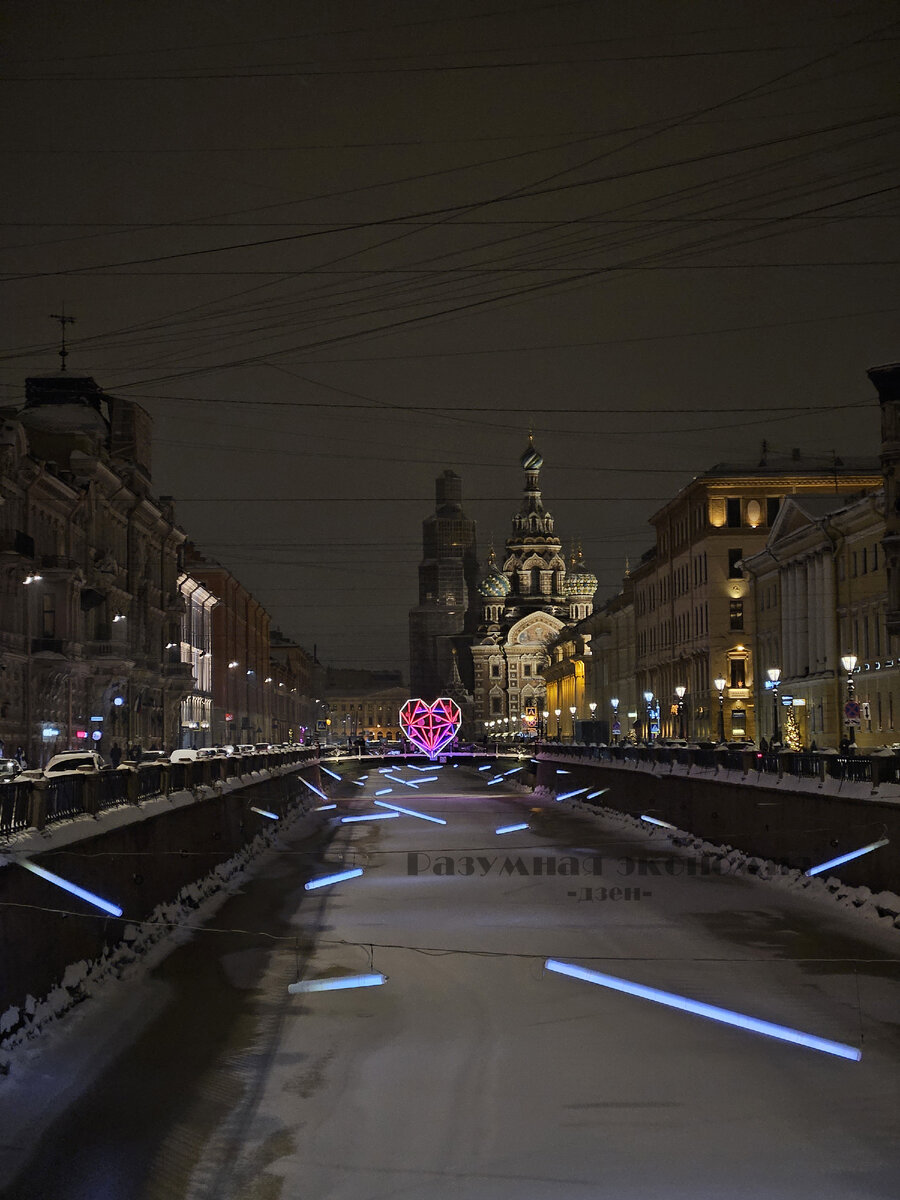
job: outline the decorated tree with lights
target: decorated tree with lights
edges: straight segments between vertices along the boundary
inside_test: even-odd
[[[794,716],[792,708],[787,708],[785,713],[784,724],[784,743],[789,750],[796,751],[801,750],[802,743],[796,720]]]

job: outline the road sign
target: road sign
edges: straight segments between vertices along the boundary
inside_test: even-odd
[[[859,727],[861,724],[861,715],[860,704],[854,700],[848,700],[844,707],[844,720],[846,725],[852,727]]]
[[[617,720],[613,722],[612,728],[612,732],[614,736],[619,736],[621,733],[621,723]]]
[[[326,720],[316,720],[316,729],[320,731],[324,731],[327,729],[328,723]]]

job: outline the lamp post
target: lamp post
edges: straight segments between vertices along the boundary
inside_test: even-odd
[[[610,700],[612,711],[612,733],[614,744],[618,745],[619,733],[617,729],[618,723],[618,719],[619,697],[612,697]]]
[[[543,708],[542,712],[541,741],[542,741],[547,737],[548,731],[548,725],[549,711]]]
[[[724,702],[724,691],[726,684],[726,679],[723,677],[718,677],[713,681],[718,693],[719,706],[718,733],[720,743],[725,741]]]
[[[848,654],[841,657],[842,666],[847,673],[847,703],[845,707],[845,715],[848,731],[847,739],[851,746],[855,743],[855,723],[860,719],[855,715],[854,700],[855,687],[853,679],[853,674],[858,660],[856,655]]]
[[[652,704],[654,692],[650,691],[644,691],[643,696],[646,705],[647,719],[646,741],[652,741],[651,723],[652,719]]]
[[[772,743],[780,743],[779,714],[779,695],[778,695],[781,671],[780,668],[772,667],[767,670],[767,675],[772,685],[773,697],[773,726]]]
[[[674,690],[678,700],[679,737],[684,740],[685,734],[683,704],[686,691],[686,687],[682,685],[677,685]]]
[[[590,730],[592,744],[597,742],[597,731],[595,721],[595,714],[597,706],[597,702],[591,701],[588,705],[590,711],[591,731]]]
[[[571,739],[573,744],[576,742],[576,719],[577,707],[573,705],[574,706],[569,706],[569,711],[571,719],[572,731]]]
[[[561,709],[557,707],[554,711],[556,719],[556,737],[557,741],[561,741],[561,734],[560,723]]]

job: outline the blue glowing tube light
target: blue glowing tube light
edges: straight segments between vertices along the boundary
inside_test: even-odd
[[[440,777],[438,776],[423,776],[418,782],[419,784],[423,783],[439,781]]]
[[[488,781],[486,786],[491,786],[498,783],[503,781],[503,776],[501,775],[495,777]]]
[[[528,823],[519,823],[511,825],[499,827],[495,829],[495,834],[501,834],[528,829],[529,827]]]
[[[524,769],[520,766],[509,770],[503,773],[507,776],[518,772]]]
[[[363,875],[363,868],[353,868],[345,871],[321,877],[315,878],[307,882],[304,886],[305,890],[314,890],[318,888],[328,886],[353,878]]]
[[[365,781],[361,780],[353,780],[352,782],[357,786],[361,787],[361,788],[365,786]]]
[[[389,802],[380,801],[376,799],[374,803],[379,806],[394,811],[399,814],[402,814],[414,817],[427,821],[444,825],[448,824],[445,819],[434,817],[414,810],[410,810],[401,806],[393,804]]]
[[[557,769],[556,772],[557,775],[567,775],[571,773],[567,770],[563,769]]]
[[[300,775],[300,780],[306,787],[324,800],[328,799],[325,793]]]
[[[386,794],[391,794],[393,790],[392,788],[384,788],[376,791],[375,795],[380,796]]]
[[[479,767],[477,771],[485,771],[491,769],[491,768],[490,764],[486,764]]]
[[[342,776],[335,772],[327,768],[320,764],[320,770],[328,775],[333,778],[340,781],[342,778]]]
[[[275,820],[279,820],[278,814],[259,808],[251,806],[250,811]]]
[[[827,861],[806,871],[804,876],[811,877],[837,866],[862,856],[877,849],[889,844],[889,838],[883,838],[862,848]]]
[[[656,826],[668,829],[675,829],[676,827],[671,824],[655,818],[642,814],[640,818],[641,820]]]
[[[317,806],[314,811],[322,811],[333,810],[337,808],[337,803],[329,803],[323,805]]]
[[[604,794],[610,789],[605,788],[590,793],[585,797],[589,800],[595,798],[596,798]]]
[[[386,983],[387,977],[380,973],[324,979],[304,980],[287,986],[289,994],[302,994],[365,987],[377,986]]]
[[[373,814],[367,814],[345,817],[341,818],[341,823],[352,823],[372,821],[393,818],[399,816],[396,811]]]
[[[412,769],[423,773],[429,771],[442,769],[443,764],[435,765],[431,765],[427,767],[421,767],[410,763],[407,765],[409,769]]]
[[[587,792],[587,787],[568,792],[557,796],[557,801],[562,801]]]
[[[82,899],[109,914],[118,917],[122,916],[123,909],[76,885],[38,866],[29,860],[19,860],[21,866],[32,873]]]
[[[547,959],[544,965],[546,969],[687,1012],[730,1025],[854,1061],[861,1060],[861,1051],[852,1046],[835,1042],[773,1023],[708,1004],[553,959]]]
[[[394,782],[402,784],[413,789],[418,789],[418,782],[409,781],[391,774],[384,777]]]

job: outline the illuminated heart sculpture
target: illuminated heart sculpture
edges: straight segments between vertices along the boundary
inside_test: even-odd
[[[433,759],[456,736],[461,724],[461,713],[456,701],[443,696],[430,704],[421,699],[409,699],[400,711],[400,728],[414,747]]]

